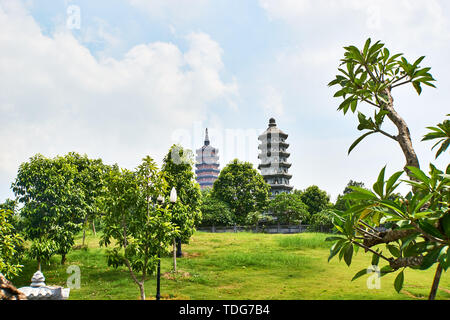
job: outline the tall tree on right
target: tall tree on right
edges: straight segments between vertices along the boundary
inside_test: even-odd
[[[345,68],[339,68],[340,73],[329,85],[340,85],[340,89],[335,93],[335,97],[343,97],[344,101],[337,108],[346,114],[348,110],[356,112],[360,103],[365,103],[374,107],[374,117],[368,117],[358,110],[359,130],[368,130],[350,146],[349,153],[366,137],[375,133],[381,133],[399,144],[407,162],[402,171],[397,172],[385,179],[385,167],[381,171],[371,191],[354,185],[349,188],[354,190],[343,197],[353,201],[353,205],[344,211],[337,210],[333,223],[339,235],[328,239],[335,242],[331,248],[329,259],[337,255],[349,265],[358,246],[373,254],[372,265],[377,265],[381,259],[389,263],[380,270],[382,275],[389,273],[398,272],[394,282],[395,289],[400,292],[403,286],[406,268],[425,270],[437,264],[429,299],[435,299],[442,271],[450,267],[450,212],[449,208],[450,196],[450,165],[444,170],[439,170],[431,163],[429,176],[419,168],[419,161],[412,145],[410,134],[407,124],[394,108],[393,89],[410,83],[420,96],[423,85],[434,87],[434,79],[429,72],[431,68],[420,68],[423,56],[411,64],[400,54],[390,55],[389,50],[379,41],[372,45],[369,38],[361,50],[354,46],[345,47],[345,56],[341,61]],[[441,144],[436,157],[447,149],[449,132],[445,122],[437,128],[429,127],[431,131],[423,140],[441,139],[435,146]],[[394,192],[400,183],[399,179],[405,171],[410,179],[404,181],[412,186],[412,191],[404,197]],[[394,135],[385,131],[382,126],[386,117],[396,126],[398,133]],[[356,274],[353,280],[369,272],[365,269]]]
[[[335,93],[333,97],[342,97],[343,101],[337,109],[345,114],[350,110],[354,113],[358,110],[358,130],[366,132],[352,143],[348,151],[348,154],[367,136],[377,133],[382,134],[399,144],[406,160],[405,170],[411,178],[416,179],[407,167],[411,166],[419,168],[419,161],[411,140],[410,131],[405,121],[395,110],[393,90],[405,85],[412,85],[420,96],[423,85],[434,87],[435,78],[428,72],[432,69],[428,67],[423,68],[419,66],[425,57],[423,56],[411,63],[400,53],[391,55],[389,50],[379,41],[371,45],[370,37],[366,42],[362,50],[352,45],[344,48],[346,51],[341,64],[345,68],[338,68],[339,73],[334,80],[327,85],[332,86],[337,85],[341,88]],[[386,117],[397,127],[397,134],[386,132],[382,127]],[[360,103],[374,107],[374,116],[369,116],[361,112]]]

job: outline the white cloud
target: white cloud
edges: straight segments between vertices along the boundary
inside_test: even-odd
[[[170,20],[174,22],[182,21],[184,22],[203,15],[204,11],[211,2],[210,0],[128,0],[130,4],[140,9],[145,10],[148,15],[153,19]]]
[[[264,113],[266,117],[274,117],[278,118],[284,115],[284,110],[283,97],[281,92],[277,89],[270,85],[269,85],[264,88],[262,96],[262,100],[261,102]]]
[[[188,34],[185,38],[188,48],[184,51],[172,43],[158,42],[138,45],[130,49],[122,59],[97,58],[67,30],[59,30],[52,36],[43,35],[39,26],[24,8],[15,2],[0,2],[0,74],[0,114],[0,178],[2,182],[0,195],[4,196],[6,186],[14,177],[19,164],[38,152],[48,156],[74,151],[102,158],[109,163],[116,162],[125,167],[134,167],[146,153],[160,160],[171,145],[171,132],[181,127],[189,127],[192,121],[204,119],[209,105],[218,100],[231,101],[238,91],[234,83],[225,83],[220,76],[223,68],[221,47],[206,34],[200,32]]]

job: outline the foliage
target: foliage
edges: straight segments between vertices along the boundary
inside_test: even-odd
[[[431,148],[433,149],[440,144],[441,146],[438,150],[435,157],[438,158],[441,154],[447,150],[450,144],[450,120],[444,120],[443,122],[437,125],[437,127],[426,127],[432,131],[428,133],[427,133],[422,140],[422,141],[426,141],[430,140],[441,139]],[[446,115],[450,117],[450,114]]]
[[[405,197],[390,198],[400,183],[398,181],[403,172],[396,172],[385,181],[385,168],[382,169],[372,191],[357,187],[351,187],[355,191],[344,196],[356,202],[351,208],[344,212],[339,212],[334,222],[336,228],[342,236],[329,238],[334,244],[330,250],[329,260],[339,253],[339,260],[343,258],[347,265],[351,264],[353,256],[359,246],[373,254],[372,265],[378,265],[380,257],[389,263],[381,269],[382,275],[398,271],[394,285],[397,291],[401,290],[404,280],[404,269],[409,268],[425,270],[438,262],[446,271],[450,264],[450,213],[449,209],[450,197],[450,165],[444,173],[431,165],[429,176],[416,167],[409,167],[414,179],[404,181],[418,189],[415,194],[410,193]],[[366,273],[362,270],[354,276],[354,280]],[[384,244],[384,248],[379,247]]]
[[[298,224],[303,221],[307,221],[309,217],[308,207],[303,203],[299,194],[293,193],[280,193],[271,200],[269,205],[269,209],[277,219],[278,222],[282,224]]]
[[[333,219],[334,215],[330,209],[326,209],[312,216],[309,223],[311,231],[323,232],[325,230],[330,232],[333,228]]]
[[[84,189],[76,181],[78,173],[77,167],[61,156],[50,160],[39,154],[29,159],[31,160],[20,165],[17,177],[12,187],[18,201],[23,204],[20,214],[23,219],[24,231],[26,238],[33,241],[42,241],[46,243],[53,240],[56,244],[54,254],[58,253],[62,255],[62,261],[74,243],[74,235],[81,230],[81,224],[86,213]],[[44,246],[35,246],[36,250]],[[35,252],[36,257],[40,254]]]
[[[85,211],[85,221],[89,220],[93,222],[95,219],[100,217],[101,200],[104,198],[106,189],[105,184],[105,178],[108,172],[111,168],[110,166],[103,164],[102,159],[89,159],[86,155],[82,156],[74,152],[71,152],[64,156],[66,161],[74,165],[77,169],[77,174],[74,178],[74,183],[80,187],[84,191],[83,204]]]
[[[373,46],[370,37],[365,43],[364,48],[361,50],[354,46],[345,47],[345,56],[341,61],[345,68],[338,68],[340,73],[327,85],[331,86],[340,85],[339,89],[334,96],[343,98],[343,102],[337,108],[345,114],[350,110],[354,113],[358,110],[359,131],[366,132],[353,142],[348,151],[348,154],[366,137],[375,133],[380,133],[397,142],[401,148],[406,160],[406,166],[419,167],[419,162],[416,154],[412,146],[412,142],[409,130],[404,120],[394,109],[394,99],[392,93],[395,88],[408,84],[412,85],[420,96],[423,85],[434,87],[434,77],[428,72],[432,69],[428,67],[423,68],[419,67],[425,56],[420,57],[412,64],[401,54],[391,55],[388,49],[378,40]],[[393,123],[398,130],[398,134],[394,135],[381,129],[386,117]],[[358,106],[363,102],[375,108],[373,117],[364,114]],[[406,168],[406,172],[412,177]]]
[[[364,183],[351,180],[350,180],[343,192],[343,195],[339,194],[333,208],[342,211],[344,211],[349,208],[352,204],[348,199],[344,199],[345,195],[354,191],[350,188],[354,186],[364,188]]]
[[[330,196],[326,192],[322,190],[317,186],[314,185],[309,187],[302,191],[295,190],[294,193],[299,194],[302,202],[307,205],[310,216],[312,216],[317,213],[331,206],[330,200]]]
[[[201,201],[201,193],[199,184],[196,181],[193,169],[194,162],[192,152],[177,145],[173,145],[163,160],[162,172],[167,183],[167,188],[166,195],[168,196],[174,186],[179,200],[173,208],[172,218],[172,222],[179,228],[180,232],[179,236],[182,243],[188,243],[190,238],[195,230],[195,226],[199,224],[202,218],[200,209]]]
[[[152,274],[158,261],[158,256],[163,253],[174,236],[178,234],[177,229],[171,222],[171,214],[159,205],[155,204],[156,198],[165,191],[166,185],[164,180],[155,163],[150,157],[146,157],[136,171],[120,170],[117,166],[110,171],[107,180],[108,196],[103,200],[105,214],[103,218],[104,228],[100,244],[107,246],[112,244],[115,239],[113,249],[108,250],[108,264],[116,268],[123,265],[127,267],[133,280],[140,287],[141,298],[145,299],[144,283],[147,275]],[[140,281],[136,274],[140,272],[142,276]]]
[[[264,211],[268,203],[270,186],[264,180],[261,174],[255,169],[251,163],[247,162],[242,162],[237,159],[235,159],[222,169],[218,177],[213,186],[213,196],[218,199],[227,203],[232,211],[234,217],[234,221],[238,224],[245,224],[247,217],[250,212]]]
[[[233,225],[233,217],[229,207],[226,203],[212,196],[211,189],[207,188],[207,189],[202,190],[202,203],[201,208],[202,216],[202,220],[201,224],[205,226],[222,226]]]
[[[10,220],[11,220],[12,216],[12,211],[1,208],[0,211],[0,273],[3,273],[7,278],[11,278],[13,276],[17,276],[20,272],[23,266],[20,264],[22,257],[23,248],[24,244],[24,240],[22,236],[18,233],[16,231]]]

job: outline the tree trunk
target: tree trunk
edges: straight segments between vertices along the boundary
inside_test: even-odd
[[[174,237],[173,242],[173,270],[175,274],[177,272],[176,259],[176,240]]]
[[[62,254],[61,259],[61,265],[64,265],[66,261],[66,254]]]
[[[96,236],[96,233],[95,222],[93,218],[92,223],[92,228],[94,236]]]
[[[394,108],[394,100],[389,89],[386,89],[386,93],[388,94],[389,102],[386,106],[386,110],[389,111],[388,118],[394,123],[398,130],[398,135],[395,137],[400,146],[406,159],[406,164],[404,169],[410,178],[415,180],[415,178],[411,176],[410,171],[405,167],[410,166],[420,168],[419,161],[417,156],[413,147],[409,129],[406,123],[402,117],[398,114]]]
[[[138,283],[139,288],[140,290],[141,300],[145,300],[146,299],[145,292],[144,283],[142,282],[143,283]]]
[[[39,258],[37,259],[38,265],[38,271],[41,271],[41,259]]]
[[[442,272],[442,267],[440,263],[439,263],[436,270],[431,291],[430,290],[429,300],[435,300],[435,299],[439,285],[440,280]]]
[[[177,245],[177,257],[182,257],[182,244],[181,239],[177,239],[176,241]]]
[[[83,225],[83,235],[82,246],[86,245],[85,244],[86,229],[87,219],[87,215],[86,215]]]
[[[83,233],[82,247],[83,246],[85,245],[85,241],[86,231],[84,228]]]

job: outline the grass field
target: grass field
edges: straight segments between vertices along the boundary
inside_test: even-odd
[[[433,280],[435,267],[426,271],[407,270],[405,274],[405,286],[399,295],[393,288],[394,274],[381,277],[381,289],[367,289],[367,275],[351,282],[353,275],[370,264],[371,256],[359,251],[350,268],[336,257],[328,264],[329,243],[324,241],[327,235],[315,233],[307,233],[292,235],[237,233],[217,234],[198,232],[192,237],[190,245],[183,245],[184,257],[178,259],[177,264],[180,272],[176,274],[171,273],[172,261],[170,257],[163,257],[161,271],[164,275],[161,279],[161,292],[164,299],[228,300],[237,299],[262,299],[266,300],[303,299],[343,300],[354,299],[392,299],[396,300],[413,299],[426,299]],[[70,265],[79,265],[81,272],[81,289],[71,289],[70,299],[84,300],[105,299],[139,299],[139,290],[132,280],[126,268],[115,269],[107,266],[105,248],[99,248],[98,238],[88,234],[86,248],[71,251],[64,266],[59,265],[59,256],[55,256],[48,265],[42,266],[47,284],[66,286],[67,277],[66,268]],[[17,287],[28,286],[37,265],[35,261],[26,261],[24,269],[20,277],[12,280]],[[437,299],[450,300],[450,277],[448,273],[443,273]],[[146,294],[149,299],[155,299],[156,279],[154,275],[149,277],[145,284]],[[81,244],[81,235],[77,240],[77,244]]]

